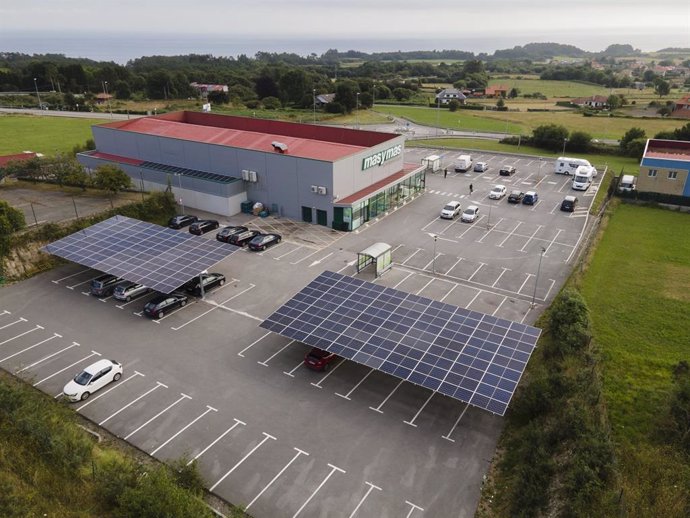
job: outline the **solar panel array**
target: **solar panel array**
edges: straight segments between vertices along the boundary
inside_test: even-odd
[[[202,179],[219,183],[232,183],[240,180],[237,178],[213,173],[167,165],[153,162],[146,161],[141,163],[141,167],[173,174],[178,174],[185,176]]]
[[[326,271],[266,319],[260,326],[289,338],[319,348],[500,415],[504,414],[540,335],[540,329],[422,297],[336,273]]]
[[[192,278],[221,261],[238,249],[233,245],[203,238],[123,216],[115,216],[45,246],[45,251],[63,258],[130,281],[143,284],[162,293],[170,293]]]

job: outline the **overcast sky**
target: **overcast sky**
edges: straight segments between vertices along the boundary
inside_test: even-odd
[[[464,0],[257,0],[3,0],[0,4],[0,30],[2,50],[10,50],[11,36],[46,31],[75,35],[81,32],[133,33],[194,35],[201,34],[263,39],[280,39],[399,40],[408,38],[433,42],[457,40],[462,43],[473,38],[489,41],[496,39],[495,49],[533,41],[551,41],[574,44],[587,50],[601,50],[603,43],[629,43],[644,50],[655,50],[667,46],[690,46],[690,0]],[[503,42],[512,38],[515,42],[509,46]]]

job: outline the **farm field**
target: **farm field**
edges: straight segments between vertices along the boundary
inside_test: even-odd
[[[0,139],[0,155],[20,153],[24,151],[31,151],[51,155],[58,153],[70,152],[75,145],[84,144],[87,140],[92,138],[91,126],[95,124],[103,124],[106,120],[58,117],[39,117],[27,115],[0,115],[0,134],[13,137]]]

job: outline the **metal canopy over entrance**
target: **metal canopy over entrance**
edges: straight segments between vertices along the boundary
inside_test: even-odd
[[[392,267],[392,255],[391,246],[385,243],[379,242],[358,253],[357,264],[357,273],[360,273],[364,268],[373,263],[375,266],[375,276],[377,277]]]
[[[141,284],[163,293],[169,293],[238,250],[235,246],[213,240],[204,239],[182,232],[122,216],[115,216],[45,246],[42,250],[73,262]]]
[[[330,352],[499,415],[504,415],[540,334],[540,329],[422,297],[336,273],[327,270],[266,319],[260,326],[286,337]]]

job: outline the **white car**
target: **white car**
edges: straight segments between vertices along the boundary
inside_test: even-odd
[[[459,214],[461,210],[461,204],[457,201],[452,201],[445,205],[440,214],[440,217],[446,219],[453,219]]]
[[[485,162],[476,162],[474,165],[473,171],[476,172],[483,172],[487,170],[489,165]]]
[[[111,382],[117,381],[121,378],[123,371],[122,365],[118,362],[106,359],[102,359],[87,367],[73,378],[70,382],[66,384],[63,390],[63,394],[68,400],[73,402],[86,400],[93,393],[99,390]]]
[[[475,205],[471,205],[462,213],[461,220],[464,222],[474,222],[477,218],[479,210],[479,207]]]
[[[507,186],[503,185],[498,184],[500,185],[495,185],[492,189],[489,194],[489,198],[492,199],[500,199],[504,196],[505,196],[507,192],[506,187]]]

